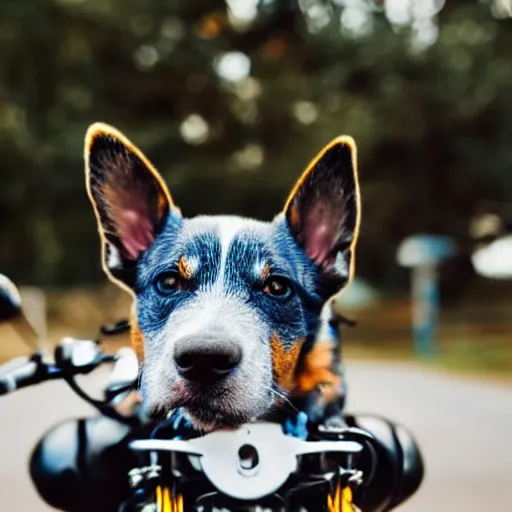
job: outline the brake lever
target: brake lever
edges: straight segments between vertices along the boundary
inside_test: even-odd
[[[318,433],[321,434],[322,438],[335,439],[347,439],[358,441],[375,441],[374,437],[369,433],[357,427],[349,427],[345,426],[335,427],[331,426],[319,425],[317,428]]]
[[[110,403],[114,397],[127,390],[131,387],[132,383],[124,383],[129,387],[119,386],[111,396],[108,396],[106,400],[98,400],[92,397],[81,388],[76,381],[75,376],[88,374],[102,364],[116,361],[121,358],[115,355],[104,354],[99,347],[99,343],[88,340],[77,340],[70,338],[64,338],[56,348],[54,354],[56,365],[62,372],[62,378],[78,396],[98,410],[103,415],[124,423],[134,426],[140,425],[140,419],[136,416],[126,416],[119,413],[116,409],[116,405]]]
[[[118,334],[126,332],[130,330],[130,324],[128,320],[122,320],[112,325],[105,325],[100,328],[101,334],[109,336]]]
[[[139,426],[141,422],[138,416],[128,415],[130,416],[124,416],[118,412],[113,404],[105,400],[98,400],[90,396],[79,386],[74,377],[74,375],[64,373],[63,379],[78,396],[98,410],[101,414],[110,418],[134,427]]]

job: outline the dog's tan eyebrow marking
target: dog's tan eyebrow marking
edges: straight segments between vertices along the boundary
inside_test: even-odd
[[[259,281],[264,282],[270,276],[273,269],[273,266],[271,261],[262,258],[257,260],[252,269],[253,277]]]
[[[267,261],[263,266],[261,273],[261,278],[263,281],[267,280],[270,275],[271,271],[271,266]]]
[[[178,272],[181,277],[185,279],[190,279],[193,277],[195,269],[193,263],[194,262],[188,262],[187,259],[183,256],[181,256],[178,262]]]

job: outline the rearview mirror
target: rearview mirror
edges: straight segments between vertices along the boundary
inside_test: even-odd
[[[8,321],[16,318],[22,315],[21,298],[19,291],[12,281],[4,275],[0,273],[0,322]]]
[[[4,360],[23,355],[29,355],[33,350],[38,348],[38,336],[31,324],[27,320],[23,312],[21,296],[18,289],[11,280],[4,275],[0,273],[0,359]]]

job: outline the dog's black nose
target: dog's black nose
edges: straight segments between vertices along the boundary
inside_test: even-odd
[[[217,382],[227,377],[239,364],[242,358],[242,351],[239,345],[233,342],[208,340],[204,341],[194,340],[180,340],[176,345],[174,355],[174,359],[180,376],[189,381],[204,384]]]

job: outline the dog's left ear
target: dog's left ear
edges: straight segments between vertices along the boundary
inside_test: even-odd
[[[311,261],[319,268],[321,280],[329,291],[338,291],[348,282],[352,274],[354,262],[354,252],[358,234],[360,214],[360,202],[357,169],[357,153],[355,141],[350,136],[343,136],[335,139],[322,150],[310,164],[297,183],[291,193],[284,210],[287,223],[292,235]]]
[[[102,123],[95,123],[88,128],[85,141],[86,182],[88,193],[97,217],[100,236],[102,240],[103,264],[105,272],[119,284],[132,288],[134,284],[136,265],[141,253],[151,246],[171,214],[176,218],[182,218],[179,209],[175,206],[164,182],[156,170],[139,149],[132,144],[125,136],[114,128]]]

